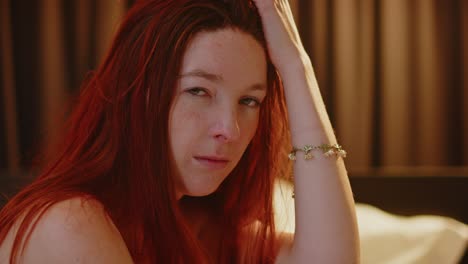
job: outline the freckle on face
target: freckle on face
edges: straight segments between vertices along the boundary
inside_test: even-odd
[[[176,179],[179,193],[197,196],[206,195],[214,191],[229,174],[238,162],[255,133],[258,122],[258,109],[245,105],[242,100],[250,96],[259,97],[258,92],[245,91],[254,84],[266,84],[266,62],[264,50],[258,42],[251,36],[245,33],[226,29],[214,32],[208,32],[200,33],[189,46],[182,63],[181,73],[185,73],[200,69],[205,72],[222,76],[221,81],[213,81],[197,78],[190,78],[184,79],[178,88],[178,96],[174,99],[170,119],[170,137],[171,151],[174,157],[178,174]],[[222,169],[214,169],[199,162],[201,156],[221,156],[228,160],[229,165]],[[190,93],[185,89],[198,88],[209,90],[206,94],[200,96]],[[229,110],[237,111],[235,117],[231,118]],[[229,139],[224,142],[221,138]],[[239,133],[235,133],[236,126]]]
[[[199,109],[189,103],[185,103],[187,104],[180,104],[177,108],[177,113],[174,113],[178,118],[174,124],[177,129],[181,128],[185,129],[187,126],[187,124],[200,124],[203,118],[202,117],[201,109]]]

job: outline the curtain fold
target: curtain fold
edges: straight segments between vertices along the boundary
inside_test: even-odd
[[[0,142],[6,142],[0,145],[2,149],[0,152],[0,164],[10,169],[13,173],[17,173],[19,171],[20,167],[19,157],[20,153],[18,141],[17,130],[16,98],[13,60],[12,56],[13,52],[12,35],[11,31],[10,12],[11,8],[8,1],[1,1],[0,15],[0,46],[1,70],[2,100],[0,102],[3,106],[1,110],[4,114],[0,120],[4,121],[2,132],[3,139]]]
[[[468,118],[468,47],[468,1],[461,1],[461,7],[459,10],[461,19],[460,21],[461,35],[462,33],[461,42],[462,42],[461,46],[463,47],[461,55],[463,59],[463,75],[463,85],[462,89],[463,93],[462,99],[464,108],[463,111],[464,115],[464,120],[462,130],[462,134],[465,135],[463,139],[463,143],[460,144],[464,152],[464,157],[463,164],[468,164],[468,135]]]
[[[361,167],[366,166],[370,163],[372,120],[372,97],[371,99],[372,92],[370,75],[362,73],[372,70],[370,57],[362,56],[364,52],[372,51],[371,43],[367,37],[362,31],[367,24],[364,24],[359,15],[360,7],[351,1],[341,0],[334,3],[332,16],[335,17],[332,30],[333,38],[333,42],[330,48],[334,49],[332,58],[333,72],[333,88],[335,92],[332,99],[335,115],[335,127],[337,131],[339,140],[348,150],[353,150],[348,163]],[[370,15],[367,19],[373,19]],[[373,28],[367,28],[368,32]]]
[[[63,122],[70,107],[68,103],[73,92],[77,90],[86,73],[97,65],[104,56],[112,37],[116,30],[117,23],[120,19],[125,9],[125,2],[112,0],[91,1],[87,0],[74,1],[67,6],[63,0],[42,0],[40,9],[41,43],[40,60],[43,66],[39,69],[41,78],[40,83],[42,114],[41,120],[46,138],[41,149],[55,150],[56,140],[60,132],[60,126]],[[68,20],[68,24],[64,23],[68,19],[63,15],[68,11],[72,11],[77,15],[72,15],[73,21]],[[71,46],[75,49],[66,49],[65,44],[72,45],[67,39],[76,42]],[[85,58],[89,60],[87,64]]]
[[[349,172],[372,168],[427,167],[468,167],[468,50],[468,2],[461,0],[417,0],[413,1],[397,0],[290,0],[304,45],[311,58],[324,100],[339,141],[349,153],[347,165]],[[29,160],[37,150],[47,148],[52,149],[61,124],[70,107],[69,102],[76,93],[87,72],[95,68],[103,58],[122,16],[134,0],[82,0],[78,1],[58,0],[21,1],[1,0],[0,35],[0,84],[0,170],[16,171],[29,166]],[[46,134],[49,139],[39,146]]]
[[[409,131],[412,112],[410,108],[411,99],[410,94],[409,72],[410,52],[407,40],[410,35],[408,26],[409,18],[409,12],[404,6],[408,2],[404,0],[384,1],[381,6],[382,25],[381,29],[382,47],[381,71],[382,111],[382,115],[380,119],[380,124],[382,127],[382,165],[395,164],[407,165],[412,157],[411,138],[414,134]]]
[[[64,46],[64,34],[65,30],[62,16],[63,4],[61,0],[41,0],[39,17],[41,18],[39,22],[40,27],[39,60],[42,66],[38,69],[40,78],[39,86],[41,107],[40,115],[41,124],[44,135],[48,135],[43,145],[38,147],[54,151],[57,137],[59,132],[59,128],[65,113],[64,107],[67,100],[66,93],[66,81],[67,59]]]
[[[348,150],[347,164],[350,171],[371,168],[467,166],[468,131],[467,88],[466,82],[467,70],[467,1],[452,0],[448,1],[424,0],[411,1],[399,0],[317,0],[303,1],[295,0],[299,8],[300,32],[313,63],[317,78],[340,143]]]
[[[99,58],[99,62],[104,58],[105,53],[109,47],[111,39],[116,32],[118,28],[119,23],[127,7],[125,1],[105,0],[97,1],[97,12],[98,14],[96,23],[97,31],[97,58]]]
[[[446,107],[444,96],[443,90],[439,88],[442,84],[439,74],[432,74],[437,72],[438,58],[431,54],[437,54],[436,42],[437,40],[434,30],[436,27],[434,6],[430,1],[422,0],[415,1],[417,6],[414,10],[416,19],[412,19],[416,29],[414,45],[415,51],[415,62],[416,70],[413,74],[417,77],[413,84],[416,88],[415,95],[417,99],[414,102],[416,114],[414,121],[417,124],[415,134],[419,135],[414,140],[414,145],[418,152],[413,154],[419,158],[415,161],[419,163],[425,162],[437,165],[441,165],[445,163],[444,156],[439,154],[446,151],[443,140],[447,135],[446,130],[443,126]],[[431,147],[440,151],[427,151],[426,142],[432,142]]]
[[[53,152],[56,146],[56,140],[60,132],[61,125],[70,109],[71,100],[76,94],[85,75],[91,70],[95,69],[106,51],[119,21],[131,1],[99,0],[100,1],[88,0],[73,1],[65,0],[41,0],[32,2],[19,0],[1,0],[0,37],[1,70],[0,125],[0,170],[16,175],[22,170],[26,170],[31,166],[33,158],[38,151]]]

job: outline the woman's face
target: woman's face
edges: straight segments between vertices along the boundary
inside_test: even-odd
[[[184,56],[181,72],[178,81],[176,94],[171,109],[169,120],[170,145],[176,166],[176,191],[179,199],[182,195],[201,196],[207,195],[215,191],[221,183],[235,167],[255,133],[259,121],[260,105],[266,95],[267,73],[266,55],[261,45],[251,36],[243,32],[231,29],[224,29],[219,31],[198,33],[189,45]]]

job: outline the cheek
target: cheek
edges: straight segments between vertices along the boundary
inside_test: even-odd
[[[170,119],[170,131],[171,143],[173,151],[175,152],[188,149],[188,144],[195,142],[195,138],[198,133],[196,132],[203,128],[202,124],[206,123],[201,118],[203,115],[195,108],[189,106],[191,105],[180,100],[174,107]]]
[[[193,100],[189,100],[186,95],[181,95],[176,101],[175,106],[174,104],[171,120],[172,121],[174,130],[181,130],[179,129],[188,130],[193,130],[198,127],[202,124],[204,115],[202,113],[202,107]],[[179,132],[177,131],[171,131],[174,132]]]
[[[173,126],[173,132],[180,132],[180,130],[191,130],[195,124],[199,123],[201,115],[198,111],[192,110],[186,107],[182,106],[177,109],[175,109],[172,119]]]

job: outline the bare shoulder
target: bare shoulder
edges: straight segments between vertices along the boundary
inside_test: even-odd
[[[29,242],[27,243],[23,253],[23,263],[126,263],[132,263],[129,252],[118,230],[106,213],[101,203],[93,199],[79,198],[73,198],[55,204],[45,211],[31,234]]]

